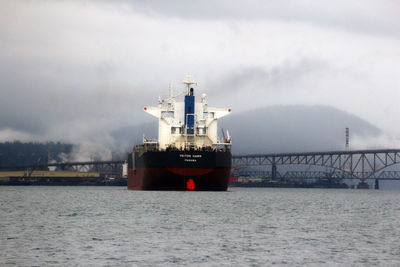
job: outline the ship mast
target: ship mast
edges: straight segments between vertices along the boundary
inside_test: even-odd
[[[187,95],[191,94],[190,93],[190,89],[192,84],[198,85],[197,84],[194,80],[193,82],[191,75],[188,74],[186,77],[186,78],[187,79],[182,81],[184,85],[185,84],[187,87]]]

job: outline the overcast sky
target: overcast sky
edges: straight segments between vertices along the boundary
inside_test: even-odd
[[[399,140],[396,146],[400,146],[400,18],[400,2],[396,0],[309,1],[221,1],[217,3],[202,1],[0,1],[0,140],[62,140],[70,142],[111,146],[117,143],[109,132],[123,127],[147,122],[154,119],[141,111],[143,105],[156,105],[158,94],[167,94],[169,83],[177,90],[183,89],[180,82],[190,72],[199,84],[196,94],[207,93],[210,106],[224,107],[229,105],[236,113],[261,107],[293,105],[326,105],[358,117],[377,127],[392,140]]]

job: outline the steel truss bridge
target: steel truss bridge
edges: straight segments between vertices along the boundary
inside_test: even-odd
[[[363,182],[368,179],[378,178],[381,179],[389,179],[391,174],[394,180],[397,180],[398,172],[381,172],[386,168],[394,165],[400,163],[400,149],[381,149],[379,150],[358,150],[317,152],[295,153],[258,154],[240,155],[234,155],[232,158],[232,163],[237,172],[242,168],[254,166],[272,166],[271,177],[276,178],[278,174],[276,168],[279,165],[311,165],[326,167],[333,169],[339,177],[358,179]],[[122,165],[125,161],[90,161],[86,162],[75,162],[57,163],[25,165],[3,167],[0,169],[9,170],[21,170],[25,169],[36,170],[52,167],[62,170],[70,170],[83,172],[92,171],[110,175],[117,175],[122,173]],[[320,175],[326,175],[326,172],[319,172],[305,175],[301,177],[309,177],[306,175],[313,175],[316,177]],[[384,173],[385,177],[375,177],[380,172]],[[299,176],[300,172],[295,175]]]
[[[356,150],[317,152],[295,153],[261,154],[237,155],[232,157],[233,165],[236,169],[245,168],[251,166],[257,166],[272,165],[272,177],[277,177],[276,166],[279,165],[312,165],[326,167],[345,173],[347,176],[358,179],[362,182],[373,177],[384,169],[393,165],[400,163],[400,149],[381,149],[377,150]]]

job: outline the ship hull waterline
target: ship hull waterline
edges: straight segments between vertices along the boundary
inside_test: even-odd
[[[154,190],[195,191],[226,191],[228,187],[231,169],[231,154],[224,152],[189,152],[176,151],[172,152],[149,152],[141,155],[133,152],[131,158],[135,159],[132,164],[132,168],[128,168],[128,189],[133,190]]]
[[[210,172],[205,175],[200,175],[196,176],[188,174],[189,175],[178,175],[165,168],[138,168],[135,175],[133,170],[129,170],[128,173],[132,178],[128,180],[128,189],[133,190],[147,190],[184,191],[188,190],[188,181],[191,180],[194,182],[194,188],[191,190],[200,191],[227,191],[230,174],[230,170],[222,169],[209,170]],[[182,172],[187,171],[191,172],[194,170],[187,170],[181,169]]]

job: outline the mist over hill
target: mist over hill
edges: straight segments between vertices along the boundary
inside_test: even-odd
[[[377,138],[382,134],[381,130],[364,120],[358,117],[332,107],[319,106],[274,106],[257,109],[240,113],[235,113],[223,118],[219,122],[219,127],[229,131],[233,141],[233,154],[260,153],[270,153],[333,150],[339,150],[344,149],[345,141],[345,128],[350,127],[350,142],[355,139],[366,139]],[[125,141],[131,145],[142,143],[142,133],[148,138],[157,138],[157,121],[153,118],[149,117],[149,123],[133,126],[125,127],[113,132],[112,135],[116,140]]]
[[[299,152],[310,151],[333,150],[340,150],[345,148],[345,128],[350,127],[350,142],[355,138],[366,138],[377,137],[382,133],[379,129],[371,124],[355,116],[335,108],[324,106],[273,106],[236,114],[221,120],[220,127],[229,130],[233,140],[233,152],[237,154],[248,153]]]

